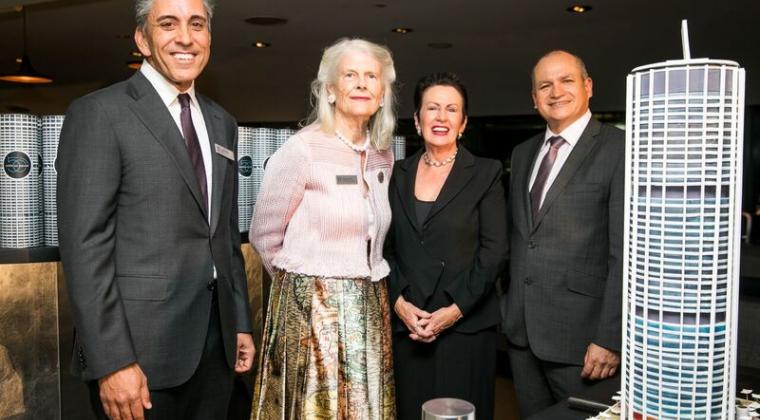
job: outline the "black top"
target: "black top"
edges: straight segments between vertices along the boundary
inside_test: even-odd
[[[415,197],[415,209],[417,220],[420,225],[424,224],[424,222],[429,214],[432,208],[436,201],[426,201],[420,200]]]

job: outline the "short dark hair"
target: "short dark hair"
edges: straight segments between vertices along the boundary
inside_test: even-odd
[[[425,91],[430,88],[436,86],[449,86],[457,90],[463,99],[463,114],[466,118],[468,114],[468,97],[466,88],[460,79],[456,74],[449,72],[436,72],[423,77],[418,81],[415,88],[414,97],[415,114],[418,114],[422,104],[422,98]]]
[[[147,33],[148,24],[147,19],[150,12],[154,4],[154,0],[135,0],[135,18],[137,27],[144,33]],[[203,4],[207,14],[209,31],[210,29],[210,25],[214,10],[215,4],[214,0],[203,0]]]

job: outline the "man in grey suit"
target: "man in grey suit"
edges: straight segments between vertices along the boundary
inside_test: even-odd
[[[582,389],[594,381],[613,376],[618,369],[621,340],[621,321],[624,137],[622,131],[593,119],[589,110],[589,99],[592,95],[592,82],[580,58],[564,51],[552,51],[541,58],[533,69],[533,103],[547,123],[547,130],[517,146],[512,153],[512,176],[508,209],[511,247],[511,275],[504,326],[510,344],[509,351],[515,387],[522,416],[528,417]]]
[[[99,418],[130,419],[182,419],[225,419],[235,374],[249,371],[255,353],[251,336],[251,321],[237,219],[236,121],[218,105],[195,92],[194,82],[208,61],[210,50],[210,26],[213,9],[208,0],[137,0],[136,7],[137,26],[134,38],[146,61],[133,77],[74,101],[69,108],[61,135],[57,165],[60,250],[76,327],[74,369],[90,386],[94,411]]]

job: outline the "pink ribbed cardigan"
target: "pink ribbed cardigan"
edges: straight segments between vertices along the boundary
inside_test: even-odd
[[[382,246],[392,218],[388,198],[388,188],[393,162],[392,152],[368,148],[364,176],[369,189],[369,200],[374,216],[374,231],[369,233],[372,239],[368,257],[367,241],[369,227],[367,209],[362,189],[361,156],[334,136],[324,133],[318,125],[312,124],[302,129],[289,139],[268,161],[249,232],[251,242],[261,256],[266,269],[271,274],[275,267],[289,272],[329,278],[365,278],[377,281],[388,275],[389,267],[382,254]]]

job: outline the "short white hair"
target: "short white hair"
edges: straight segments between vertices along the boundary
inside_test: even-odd
[[[396,123],[394,86],[396,75],[392,54],[388,48],[359,38],[351,39],[342,38],[325,49],[320,64],[317,77],[311,83],[312,104],[313,108],[307,122],[318,123],[325,132],[332,132],[335,128],[334,106],[328,101],[329,93],[327,87],[337,82],[338,76],[338,65],[344,54],[351,52],[361,52],[373,57],[382,67],[383,99],[383,105],[369,120],[370,141],[377,150],[386,150],[390,146]]]

